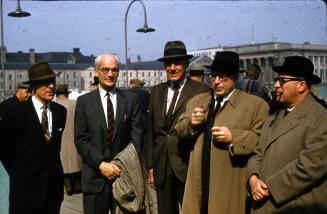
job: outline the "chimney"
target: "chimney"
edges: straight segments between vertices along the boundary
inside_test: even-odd
[[[141,55],[139,53],[137,56],[137,63],[141,63]]]
[[[80,49],[78,48],[73,48],[73,54],[80,54]]]
[[[4,59],[3,57],[4,60],[4,64],[6,61],[6,56],[7,52],[6,47],[1,47],[0,49],[1,53],[0,51],[0,56],[2,59],[2,48],[3,50]]]
[[[29,49],[29,59],[31,64],[34,64],[35,62],[35,49],[31,49],[33,48]]]

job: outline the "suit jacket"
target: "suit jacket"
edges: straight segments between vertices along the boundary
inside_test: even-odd
[[[260,142],[255,151],[255,155],[249,160],[247,172],[248,178],[253,174],[257,174],[268,186],[271,195],[268,199],[258,203],[254,203],[252,207],[253,213],[327,213],[327,125],[327,111],[309,95],[305,100],[301,103],[284,118],[285,111],[283,110],[269,118],[265,123],[262,136]]]
[[[54,102],[50,101],[50,108],[52,112],[52,130],[50,142],[46,142],[43,130],[31,99],[30,98],[27,102],[11,104],[5,113],[4,140],[1,144],[11,144],[4,146],[8,148],[7,170],[10,178],[10,192],[9,199],[13,206],[19,206],[23,204],[27,204],[26,213],[32,212],[28,207],[32,207],[33,210],[39,210],[46,209],[45,203],[48,198],[47,193],[51,192],[51,199],[60,203],[63,199],[63,171],[60,158],[61,138],[65,127],[66,117],[66,109],[62,106]]]
[[[97,89],[79,97],[77,100],[75,114],[75,144],[82,159],[82,188],[83,192],[96,193],[100,192],[102,190],[105,183],[105,178],[100,174],[99,166],[102,161],[110,162],[110,161],[131,142],[134,146],[139,153],[140,144],[142,136],[142,131],[140,127],[140,110],[137,95],[133,93],[116,89],[117,95],[117,107],[114,127],[113,140],[112,144],[108,146],[107,139],[107,125],[104,110],[102,106],[99,89]]]
[[[153,168],[156,180],[156,184],[162,185],[164,181],[165,172],[167,161],[169,160],[175,174],[180,181],[185,182],[186,178],[190,150],[187,145],[184,145],[183,142],[180,142],[175,132],[174,127],[180,115],[184,112],[187,101],[197,94],[203,93],[209,90],[206,85],[197,82],[188,78],[186,81],[176,105],[172,118],[172,122],[170,126],[166,127],[165,119],[166,117],[166,106],[169,81],[153,87],[150,94],[149,117],[149,126],[148,130],[149,134],[149,139],[147,163],[147,168]]]
[[[246,168],[247,161],[259,141],[262,127],[268,115],[268,106],[266,102],[258,97],[236,89],[229,99],[215,116],[214,126],[221,126],[226,127],[231,131],[233,139],[233,147],[229,147],[227,143],[212,141],[211,143],[209,200],[208,209],[209,214],[217,213],[224,214],[245,214],[246,194],[245,188],[246,184]],[[190,126],[190,121],[194,108],[201,105],[208,109],[212,99],[212,93],[204,93],[193,98],[188,102],[186,112],[180,117],[175,129],[182,139],[195,133],[196,142],[191,153],[182,209],[182,213],[189,214],[199,214],[201,205],[202,181],[202,149],[204,142],[204,129],[201,127],[195,131]],[[188,144],[194,144],[190,140]]]

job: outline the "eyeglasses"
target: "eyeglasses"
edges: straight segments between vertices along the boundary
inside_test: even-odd
[[[100,70],[104,75],[105,73],[105,75],[109,73],[110,70],[112,72],[115,73],[119,72],[119,68],[115,67],[117,68],[100,67],[97,67],[97,70]]]
[[[213,81],[216,80],[217,76],[220,82],[225,82],[230,79],[230,77],[226,75],[213,75],[215,76],[211,76],[211,80]]]
[[[286,77],[278,77],[274,79],[275,82],[279,81],[280,85],[282,86],[286,83],[292,81],[305,81],[305,80],[304,78],[294,77],[296,78]]]

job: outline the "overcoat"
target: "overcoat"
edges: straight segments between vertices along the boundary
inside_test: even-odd
[[[58,103],[64,106],[67,110],[67,117],[65,130],[64,130],[62,138],[62,143],[61,152],[60,154],[64,172],[65,174],[69,173],[73,173],[81,171],[82,166],[81,159],[77,151],[76,147],[74,143],[74,121],[75,111],[76,101],[74,100],[57,100]]]
[[[248,161],[247,178],[256,173],[267,185],[271,195],[268,199],[258,203],[253,203],[252,209],[252,213],[260,213],[264,214],[279,213],[294,213],[298,214],[311,213],[320,214],[327,213],[327,115],[327,111],[309,95],[303,102],[296,107],[284,117],[285,111],[283,110],[276,114],[271,116],[265,123],[259,145],[255,148],[255,155]]]
[[[262,126],[265,120],[268,116],[268,106],[264,100],[258,97],[236,89],[229,99],[219,111],[216,115],[214,125],[227,127],[231,131],[233,138],[233,147],[228,146],[228,144],[219,142],[212,141],[211,149],[210,168],[210,177],[209,196],[208,213],[213,214],[217,213],[222,214],[240,214],[245,213],[246,195],[246,181],[245,168],[249,157],[252,153],[254,148],[259,141]],[[182,209],[182,213],[189,214],[199,214],[201,203],[201,189],[202,185],[201,181],[202,165],[203,130],[199,129],[195,136],[198,136],[192,152],[191,153]],[[176,127],[177,134],[182,138],[193,134],[194,130],[190,127],[190,120],[194,108],[200,106],[206,108],[210,105],[212,93],[198,95],[189,101],[187,105],[186,112],[180,117]]]
[[[175,132],[174,127],[179,117],[185,110],[187,101],[195,95],[208,91],[208,86],[190,79],[187,79],[175,107],[172,117],[172,121],[168,128],[166,125],[166,108],[168,88],[169,82],[166,82],[153,87],[151,90],[149,112],[149,140],[147,162],[147,168],[149,169],[154,168],[154,173],[156,185],[161,185],[164,183],[166,166],[169,160],[176,176],[180,181],[185,182],[186,178],[190,151],[187,145],[183,145],[182,143],[178,143],[178,138]]]

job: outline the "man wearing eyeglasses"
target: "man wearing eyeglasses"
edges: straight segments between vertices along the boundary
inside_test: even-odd
[[[182,213],[205,214],[217,213],[224,214],[246,213],[247,204],[245,187],[246,183],[245,174],[245,168],[248,159],[252,153],[254,148],[259,141],[262,126],[265,120],[268,116],[268,104],[262,99],[258,97],[239,90],[235,88],[239,73],[239,54],[229,51],[217,52],[211,66],[207,66],[211,71],[211,83],[212,91],[208,93],[197,95],[188,102],[185,113],[181,116],[175,128],[179,136],[183,139],[193,138],[196,142],[193,150],[191,154],[182,209]]]
[[[75,143],[83,163],[82,176],[83,208],[85,214],[107,214],[108,212],[115,213],[116,206],[112,190],[112,184],[122,171],[118,166],[110,161],[131,142],[138,151],[142,137],[142,132],[140,124],[140,113],[139,102],[136,94],[128,91],[123,91],[115,87],[119,73],[119,62],[118,57],[110,53],[104,53],[95,58],[94,72],[99,81],[98,88],[84,95],[78,97],[76,105],[75,116]]]
[[[155,185],[157,194],[158,210],[158,214],[174,214],[179,213],[179,206],[182,202],[189,158],[190,145],[185,145],[184,142],[180,142],[175,132],[174,127],[180,115],[184,112],[187,101],[197,94],[205,92],[209,89],[203,84],[187,78],[186,69],[192,56],[187,54],[185,44],[181,41],[170,41],[166,43],[164,50],[164,57],[157,60],[163,62],[167,73],[168,81],[153,87],[150,94],[149,115],[149,136],[147,166],[149,173],[148,183]]]
[[[320,84],[321,79],[313,73],[314,69],[314,65],[308,58],[301,56],[290,56],[285,58],[283,65],[279,66],[273,66],[273,70],[280,75],[275,82],[274,88],[277,102],[282,103],[285,107],[270,117],[265,123],[260,141],[255,150],[255,155],[249,160],[247,168],[248,190],[251,195],[253,200],[252,209],[252,213],[263,213],[267,214],[272,213],[315,213],[326,214],[327,212],[327,140],[327,111],[318,103],[313,99],[310,89],[311,84]]]

